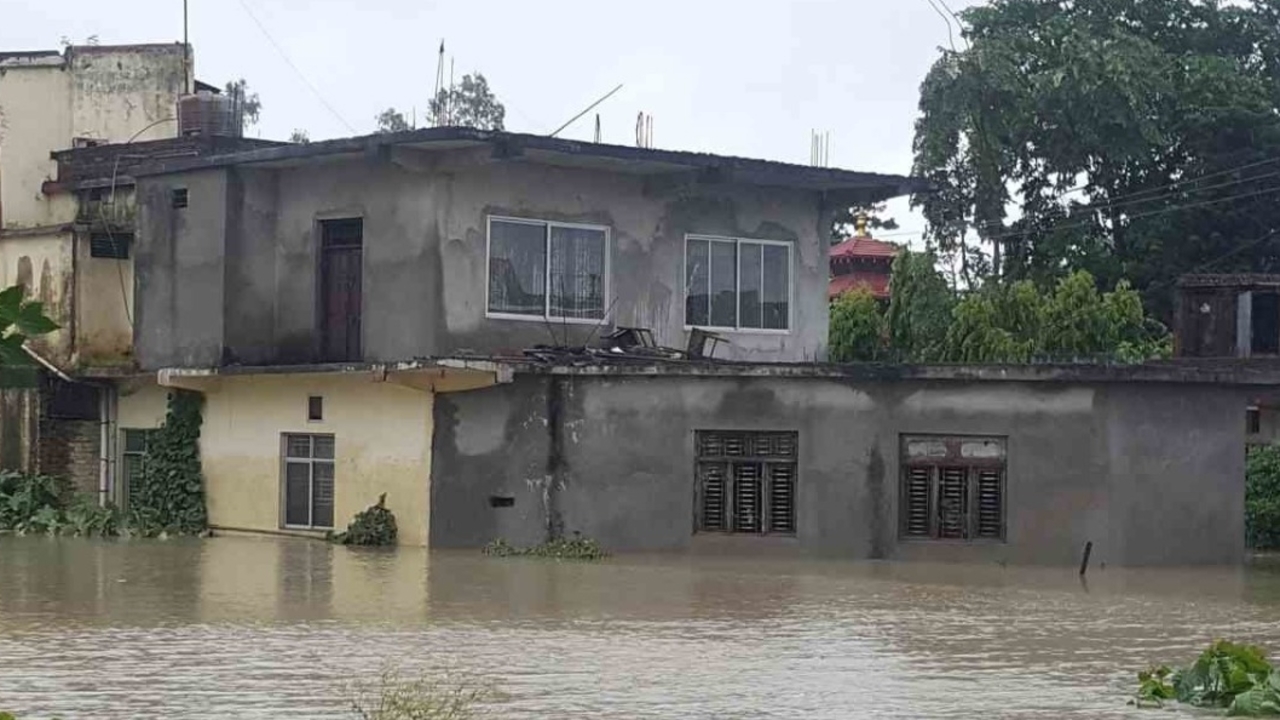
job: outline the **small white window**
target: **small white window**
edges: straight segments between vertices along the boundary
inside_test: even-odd
[[[686,326],[738,330],[786,331],[790,329],[791,301],[791,244],[780,242],[690,235],[686,240],[685,266],[686,288],[685,302]]]
[[[282,523],[285,527],[327,529],[332,528],[334,519],[334,474],[335,440],[334,435],[306,434],[284,434],[282,439],[283,449],[283,463],[282,492],[284,504]]]
[[[594,322],[604,319],[608,292],[609,230],[605,227],[508,218],[490,217],[488,224],[488,269],[487,310],[490,317],[517,319],[550,319],[571,321]]]

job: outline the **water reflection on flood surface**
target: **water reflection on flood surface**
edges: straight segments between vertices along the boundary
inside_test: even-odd
[[[1094,569],[1084,587],[1073,570],[674,556],[614,558],[598,565],[484,557],[476,553],[362,551],[296,539],[235,537],[159,542],[0,537],[0,706],[26,718],[222,718],[343,717],[352,678],[375,677],[386,664],[477,673],[494,680],[507,696],[492,709],[497,717],[544,718],[1152,717],[1125,705],[1134,670],[1150,662],[1185,661],[1216,636],[1256,642],[1280,652],[1280,568],[1256,564],[1242,568],[1175,570]]]

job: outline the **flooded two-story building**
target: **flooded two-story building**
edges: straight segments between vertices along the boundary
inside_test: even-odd
[[[1237,562],[1243,556],[1243,410],[1256,376],[1184,366],[927,367],[826,364],[829,222],[837,210],[924,189],[909,178],[719,156],[607,145],[460,128],[431,129],[205,157],[166,159],[138,168],[135,349],[138,366],[159,382],[118,396],[114,408],[133,417],[172,387],[199,391],[206,397],[201,445],[211,525],[223,529],[308,533],[337,528],[384,493],[400,521],[402,543],[475,548],[499,537],[522,544],[581,533],[616,551],[714,551],[1070,563],[1092,541],[1095,560],[1129,564]]]

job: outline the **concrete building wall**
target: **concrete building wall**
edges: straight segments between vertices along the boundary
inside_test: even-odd
[[[0,231],[49,226],[71,221],[74,211],[42,194],[42,183],[53,178],[57,171],[49,152],[70,147],[73,136],[72,83],[61,56],[55,55],[1,63],[4,71],[0,75],[0,165]]]
[[[272,170],[210,170],[208,184],[226,188],[226,193],[192,194],[189,208],[173,211],[160,188],[188,181],[192,173],[141,179],[143,239],[137,261],[141,297],[139,354],[146,368],[213,359],[213,337],[204,331],[225,323],[227,357],[246,364],[315,362],[318,358],[317,323],[318,234],[321,220],[349,217],[363,218],[363,347],[366,361],[388,361],[461,352],[504,353],[550,342],[581,343],[608,331],[613,324],[653,328],[658,343],[684,347],[684,241],[689,233],[782,241],[792,245],[792,324],[785,333],[730,332],[720,357],[762,361],[804,361],[825,356],[827,309],[826,230],[817,194],[725,184],[688,186],[670,193],[651,189],[640,176],[517,162],[480,161],[470,154],[447,154],[430,162],[398,151],[390,158],[336,161]],[[610,321],[603,326],[486,318],[487,218],[492,215],[604,225],[610,229]],[[206,287],[212,276],[194,278],[201,291],[180,301],[174,294],[203,263],[193,259],[226,256],[226,287],[219,292]],[[201,323],[175,322],[192,304],[200,306]],[[175,269],[175,285],[162,276],[167,268]]]
[[[432,393],[374,380],[370,375],[307,374],[224,377],[206,391],[200,447],[205,478],[210,526],[259,532],[282,529],[282,434],[331,434],[335,437],[334,484],[334,531],[344,530],[356,513],[377,502],[379,495],[387,493],[387,505],[396,515],[401,545],[426,545],[428,535],[432,424]],[[308,396],[323,397],[323,421],[308,421]]]
[[[1243,558],[1243,394],[1221,386],[1103,383],[854,381],[808,378],[615,377],[519,375],[513,385],[437,398],[432,478],[433,547],[476,547],[498,537],[520,544],[540,542],[551,525],[592,537],[611,550],[687,550],[731,546],[745,552],[789,551],[854,558],[987,561],[1060,564],[1078,562],[1085,542],[1094,542],[1093,562],[1136,564],[1236,563]],[[901,540],[899,528],[902,437],[920,434],[993,436],[1007,439],[1005,542]],[[695,432],[699,430],[782,430],[798,432],[797,532],[795,538],[695,535]],[[511,507],[491,507],[489,497],[513,499]]]
[[[173,366],[213,367],[221,363],[224,348],[226,274],[227,174],[217,170],[165,176],[162,182],[139,182],[138,234],[133,253],[137,292],[134,320],[135,354],[140,365],[146,369]],[[188,208],[172,208],[172,193],[180,188],[188,192]],[[273,315],[276,309],[268,305],[254,308],[257,315]]]
[[[79,141],[122,142],[174,137],[177,133],[176,108],[189,78],[181,45],[73,46],[61,54],[54,52],[13,54],[0,57],[0,283],[23,282],[62,328],[35,343],[41,354],[63,367],[129,363],[133,332],[129,319],[133,294],[132,262],[90,258],[88,234],[76,238],[71,229],[80,206],[74,192],[44,193],[44,182],[57,179],[57,167],[49,153],[70,149]]]
[[[0,238],[0,287],[23,285],[27,299],[42,301],[47,315],[60,325],[59,329],[32,340],[32,347],[48,359],[59,364],[69,363],[72,357],[74,321],[72,317],[73,299],[73,244],[71,232],[55,231],[42,231]]]
[[[132,254],[127,260],[92,256],[89,235],[83,232],[74,241],[75,260],[74,287],[75,297],[83,300],[74,304],[75,318],[74,322],[75,338],[72,361],[75,366],[98,368],[130,365],[133,355],[134,276]],[[63,334],[69,334],[70,327]]]

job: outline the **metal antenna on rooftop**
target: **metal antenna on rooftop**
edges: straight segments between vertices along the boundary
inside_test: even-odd
[[[814,167],[829,167],[829,150],[830,132],[826,131],[821,133],[811,129],[811,148],[810,165]]]
[[[636,143],[637,147],[648,148],[653,148],[653,117],[641,111],[637,116],[636,133]]]
[[[440,92],[443,81],[443,62],[445,49],[444,40],[442,39],[439,47],[437,69],[434,94],[433,95],[433,108],[431,121],[433,126],[440,126]]]
[[[190,94],[193,92],[192,81],[193,73],[191,68],[189,39],[188,28],[188,0],[183,0],[183,64],[184,76],[183,81],[186,94]]]

